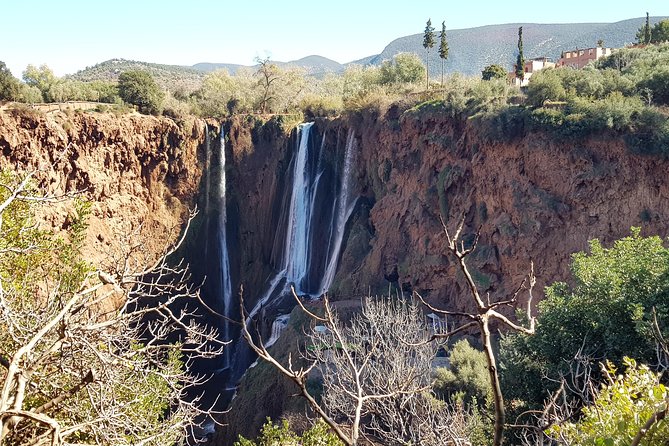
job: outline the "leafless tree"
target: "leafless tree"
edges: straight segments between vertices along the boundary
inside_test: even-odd
[[[293,291],[294,296],[301,308],[311,319],[312,325],[306,334],[308,340],[302,356],[310,363],[307,367],[295,368],[290,357],[287,365],[280,364],[259,341],[254,340],[247,323],[243,329],[243,334],[255,352],[296,384],[314,412],[324,419],[344,443],[350,446],[357,445],[361,437],[371,436],[393,444],[407,445],[412,444],[434,445],[449,444],[465,444],[464,421],[452,413],[443,402],[437,401],[432,394],[430,364],[435,352],[434,344],[427,341],[431,336],[421,312],[416,304],[387,299],[367,298],[363,301],[361,311],[345,322],[339,318],[333,306],[325,296],[322,302],[322,315],[307,309]],[[323,397],[320,405],[307,388],[307,377],[314,372],[320,374],[323,382]],[[246,314],[242,299],[241,312]]]
[[[475,312],[457,312],[436,308],[429,304],[419,295],[420,300],[432,311],[443,316],[469,321],[447,332],[434,334],[434,338],[446,338],[467,330],[478,330],[486,358],[493,398],[494,410],[494,432],[493,445],[498,446],[503,443],[506,418],[503,395],[501,389],[497,365],[492,343],[491,322],[499,323],[512,330],[528,334],[534,334],[535,328],[535,320],[531,312],[532,298],[532,291],[536,281],[532,265],[529,274],[511,296],[506,297],[496,301],[491,301],[489,294],[483,297],[470,272],[466,262],[467,256],[475,250],[480,234],[479,230],[475,235],[473,243],[469,247],[460,239],[465,221],[464,216],[460,221],[455,233],[451,235],[445,222],[441,220],[443,229],[447,239],[447,248],[456,259],[459,270],[464,275],[469,293],[475,306]],[[520,292],[527,287],[528,295],[524,308],[527,320],[527,326],[513,321],[498,311],[501,307],[517,307]]]
[[[73,444],[154,445],[175,444],[197,426],[196,418],[206,411],[195,401],[184,398],[188,388],[201,382],[201,378],[189,375],[183,357],[218,355],[224,346],[217,332],[196,322],[189,304],[199,299],[197,287],[190,284],[188,270],[182,265],[172,266],[167,260],[184,238],[168,247],[149,265],[139,263],[133,253],[142,252],[142,243],[129,243],[120,249],[113,268],[97,270],[73,257],[68,249],[73,240],[57,242],[58,238],[37,228],[32,217],[33,206],[48,204],[51,200],[31,187],[31,173],[19,182],[4,176],[0,189],[0,360],[3,380],[0,390],[0,443],[10,445],[55,445]]]
[[[270,101],[274,100],[272,93],[274,86],[272,85],[280,79],[279,70],[276,64],[272,63],[268,57],[263,58],[257,57],[256,61],[258,64],[258,68],[254,75],[259,77],[258,85],[262,88],[262,97],[260,103],[260,111],[264,114]]]

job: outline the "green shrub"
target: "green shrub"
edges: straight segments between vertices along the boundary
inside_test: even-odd
[[[464,404],[471,407],[489,402],[491,397],[490,379],[487,368],[487,361],[484,353],[472,347],[466,339],[460,339],[452,348],[449,357],[449,368],[436,368],[435,375],[434,388],[437,395],[449,399],[454,402]]]
[[[497,79],[506,80],[507,76],[507,70],[501,66],[496,64],[492,64],[485,67],[482,73],[482,80],[490,80]]]
[[[567,91],[563,84],[561,74],[570,69],[545,69],[534,74],[531,78],[526,92],[528,105],[536,107],[540,107],[547,101],[563,101],[567,99]]]
[[[625,355],[649,364],[656,360],[656,344],[651,330],[652,312],[654,308],[661,327],[669,327],[669,251],[658,236],[641,237],[639,228],[632,228],[631,235],[615,242],[611,248],[604,248],[598,240],[590,240],[590,251],[574,254],[571,267],[573,285],[558,282],[546,287],[546,298],[538,304],[539,315],[535,336],[511,335],[502,345],[502,363],[509,365],[520,357],[528,368],[527,375],[513,367],[516,376],[526,376],[538,378],[542,375],[556,377],[568,372],[569,362],[579,351],[586,357],[609,360],[619,366]],[[541,404],[540,390],[531,387],[538,384],[515,382],[517,392],[536,398],[532,403]],[[514,383],[514,375],[504,372],[505,381]]]
[[[240,436],[233,446],[319,446],[343,446],[343,444],[336,435],[332,433],[326,423],[321,418],[310,428],[301,435],[299,435],[291,429],[288,420],[283,420],[280,425],[272,423],[271,419],[267,418],[267,422],[263,426],[260,434],[256,440],[252,441]]]
[[[637,364],[633,359],[625,358],[623,362],[626,367],[625,375],[619,375],[615,366],[609,363],[604,372],[606,384],[602,386],[593,405],[584,408],[582,418],[577,421],[570,421],[550,427],[547,433],[552,437],[573,446],[599,445],[606,446],[628,446],[647,421],[656,413],[666,408],[669,394],[666,386],[660,382],[660,375],[652,371],[646,366]],[[643,446],[664,446],[669,436],[669,422],[659,419],[647,431],[639,444]]]
[[[647,77],[641,80],[638,84],[638,88],[640,91],[647,90],[650,94],[650,98],[652,102],[665,105],[669,105],[669,68],[664,67],[653,72]]]

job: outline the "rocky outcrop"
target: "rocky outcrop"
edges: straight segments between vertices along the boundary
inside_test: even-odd
[[[35,177],[40,186],[54,195],[79,191],[92,205],[85,247],[85,257],[94,262],[102,261],[117,246],[119,239],[132,232],[137,233],[145,254],[158,253],[164,245],[178,235],[188,214],[188,209],[194,205],[202,171],[202,164],[198,159],[198,148],[204,140],[205,128],[203,121],[194,121],[180,126],[170,119],[145,116],[135,114],[118,116],[100,113],[60,112],[45,114],[28,109],[0,110],[0,167],[22,173],[36,170]],[[71,205],[63,204],[49,207],[43,216],[46,223],[52,226],[67,224],[67,213],[72,211]]]

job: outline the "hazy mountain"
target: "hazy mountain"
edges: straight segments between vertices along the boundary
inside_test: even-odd
[[[338,72],[344,70],[344,65],[322,56],[316,55],[311,55],[300,59],[287,62],[271,61],[280,67],[284,68],[291,67],[296,67],[304,69],[308,75],[320,75],[331,72]],[[223,63],[199,63],[192,66],[192,68],[206,72],[211,72],[220,69],[227,69],[232,75],[241,67],[253,68],[256,66],[248,66]]]
[[[311,55],[306,57],[285,63],[279,63],[279,65],[299,67],[305,69],[308,74],[315,75],[343,71],[344,65],[322,56],[316,55]]]
[[[225,69],[231,74],[235,74],[240,67],[244,67],[244,65],[236,64],[220,63],[216,63],[202,62],[191,66],[190,68],[206,73],[212,72],[221,69]]]
[[[634,42],[637,29],[645,23],[645,17],[612,23],[537,24],[526,24],[516,23],[455,30],[447,30],[446,35],[450,50],[445,66],[446,72],[459,72],[469,75],[480,75],[481,70],[489,64],[498,63],[511,71],[517,54],[518,27],[523,26],[524,55],[526,59],[536,57],[546,56],[556,60],[564,50],[594,47],[599,39],[603,40],[605,46],[616,48]],[[378,64],[401,52],[413,52],[424,58],[423,33],[398,38],[387,45],[381,53],[368,59],[369,64]],[[431,50],[430,63],[433,74],[440,70],[440,60],[438,56],[438,32],[437,45]],[[654,23],[668,17],[652,17],[650,23]]]
[[[515,24],[492,25],[465,29],[447,30],[447,40],[451,51],[445,65],[446,72],[459,72],[469,75],[478,75],[485,66],[496,62],[510,70],[515,62],[517,51],[517,34],[519,26],[523,26],[524,51],[526,59],[543,56],[556,60],[564,50],[594,47],[601,38],[605,46],[617,48],[633,42],[637,31],[645,22],[645,16],[613,23],[535,24]],[[191,91],[199,87],[206,74],[218,69],[226,69],[232,74],[245,65],[222,63],[199,63],[192,66],[167,65],[119,59],[111,59],[75,73],[72,78],[84,81],[102,79],[115,80],[124,71],[136,69],[148,70],[160,85],[173,91],[179,88]],[[377,65],[401,52],[413,52],[424,58],[425,50],[422,45],[423,33],[398,38],[389,43],[381,53],[343,64],[318,55],[312,55],[289,62],[273,62],[282,67],[301,67],[310,75],[319,76],[332,72],[341,72],[348,64]],[[431,74],[437,75],[440,71],[437,43],[430,53]],[[652,24],[668,17],[651,17]],[[253,65],[246,68],[254,69]]]

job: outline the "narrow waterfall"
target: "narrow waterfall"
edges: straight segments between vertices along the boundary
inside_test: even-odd
[[[288,223],[283,265],[286,272],[286,279],[295,285],[296,290],[301,290],[301,283],[308,270],[308,253],[311,218],[313,209],[312,202],[312,189],[314,185],[311,181],[310,174],[307,163],[309,136],[313,123],[305,123],[298,126],[299,144],[293,169],[293,182],[288,219]]]
[[[319,289],[319,295],[327,292],[334,279],[337,267],[345,230],[346,224],[355,206],[356,200],[352,200],[350,196],[352,171],[354,164],[354,157],[357,150],[357,146],[355,136],[353,129],[349,129],[346,143],[344,163],[341,179],[341,184],[336,202],[334,204],[335,209],[333,212],[334,224],[331,225],[330,238],[328,242],[326,266],[322,278]]]
[[[211,172],[211,143],[208,124],[205,121],[205,162],[204,171],[205,175],[204,210],[204,214],[206,217],[208,226],[210,207],[210,194]],[[204,257],[207,258],[209,250],[208,233],[207,236],[207,240],[204,245]]]
[[[220,171],[219,176],[218,190],[219,196],[219,212],[218,229],[220,252],[220,283],[221,301],[223,308],[223,315],[227,318],[223,322],[223,336],[226,341],[231,338],[230,321],[232,314],[232,287],[230,269],[230,264],[227,240],[227,212],[226,189],[226,165],[225,142],[225,133],[221,126],[220,139],[219,166]],[[229,368],[231,361],[232,349],[225,348],[224,368]]]
[[[255,317],[262,307],[268,303],[272,297],[277,295],[277,288],[282,284],[280,295],[285,295],[292,283],[299,290],[300,284],[308,270],[308,238],[311,220],[312,205],[313,201],[311,192],[313,187],[307,167],[308,149],[309,136],[313,123],[305,123],[298,126],[297,150],[293,165],[293,182],[291,190],[291,198],[289,203],[288,224],[283,254],[282,269],[269,282],[268,288],[249,313],[248,319]]]

